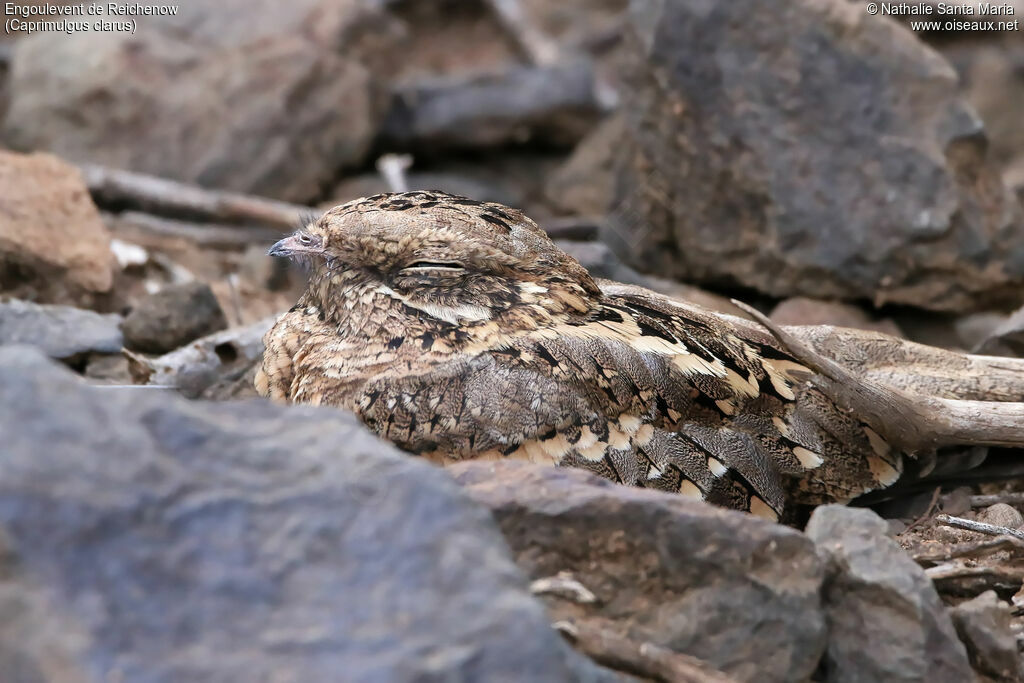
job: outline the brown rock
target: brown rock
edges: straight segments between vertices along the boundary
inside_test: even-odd
[[[19,41],[14,52],[10,85],[12,97],[2,135],[10,146],[20,149],[48,149],[71,159],[103,164],[201,184],[305,203],[318,195],[340,167],[361,162],[370,145],[384,99],[367,69],[351,54],[370,40],[350,40],[371,13],[363,3],[319,0],[280,3],[268,1],[253,3],[184,3],[182,16],[148,21],[138,35],[111,33],[41,33]]]
[[[809,540],[793,529],[675,495],[621,486],[578,470],[539,467],[520,462],[467,462],[448,468],[470,496],[492,510],[519,565],[535,580],[552,579],[535,584],[535,590],[547,598],[552,620],[586,621],[635,641],[648,642],[698,657],[740,681],[797,681],[809,679],[822,655],[826,637],[820,601],[822,567]],[[565,599],[567,587],[576,585],[575,599]],[[538,587],[551,584],[551,593]]]
[[[82,294],[107,292],[112,286],[113,258],[110,249],[110,236],[89,196],[78,171],[55,157],[46,154],[24,155],[0,151],[0,290],[38,301],[52,302]]]
[[[782,325],[828,325],[876,331],[899,337],[903,334],[897,324],[888,319],[875,320],[861,308],[851,304],[813,299],[802,297],[794,297],[781,302],[769,313],[773,321]]]
[[[122,325],[125,346],[130,349],[150,353],[165,353],[178,348],[200,337],[225,329],[227,325],[226,317],[211,289],[207,284],[195,282],[168,287],[142,300],[126,317]]]
[[[861,4],[781,0],[740,0],[710,4],[701,0],[646,0],[632,4],[624,83],[628,134],[621,148],[616,197],[608,238],[633,265],[690,281],[746,285],[772,295],[869,300],[960,312],[990,305],[1012,305],[1024,296],[1024,222],[1018,205],[1005,190],[999,171],[988,158],[981,120],[959,94],[956,73],[948,63],[895,21],[867,14]]]
[[[603,121],[582,140],[578,143],[570,157],[549,178],[545,193],[552,203],[561,210],[572,214],[586,216],[603,216],[610,210],[614,186],[613,163],[617,146],[621,144],[624,133],[624,124],[621,116],[613,116]]]

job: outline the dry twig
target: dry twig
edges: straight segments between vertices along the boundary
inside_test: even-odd
[[[993,536],[1009,536],[1017,539],[1024,540],[1024,532],[1007,527],[994,525],[986,523],[948,515],[941,514],[934,517],[938,523],[953,527]]]
[[[579,650],[597,662],[614,669],[668,683],[736,683],[735,679],[715,669],[708,664],[694,657],[667,649],[648,642],[640,643],[607,630],[584,623],[564,621],[554,624],[555,628]]]
[[[984,495],[975,495],[970,497],[969,501],[972,508],[987,507],[999,503],[1003,503],[1011,505],[1017,505],[1024,504],[1024,492],[1007,492],[1007,493]]]
[[[1005,583],[1011,585],[1020,585],[1024,579],[1024,570],[1006,567],[984,565],[978,566],[971,566],[958,563],[947,563],[923,570],[927,577],[934,581],[968,578],[979,579],[988,579],[996,583]]]
[[[962,543],[937,549],[932,552],[925,551],[913,554],[913,559],[917,562],[923,564],[944,563],[956,559],[974,559],[987,556],[998,552],[1007,551],[1018,553],[1024,550],[1024,540],[1011,536],[998,536],[998,537],[977,542]]]
[[[104,214],[105,221],[115,228],[122,226],[157,235],[185,239],[201,246],[219,249],[241,249],[249,245],[265,243],[269,245],[281,237],[281,231],[273,228],[249,228],[225,224],[195,223],[161,217],[135,211],[127,211],[119,214]]]
[[[249,195],[204,189],[197,186],[138,173],[94,165],[81,165],[80,169],[86,184],[96,203],[101,207],[128,206],[164,216],[198,219],[222,223],[254,224],[290,230],[305,220],[308,215],[316,212],[312,208]]]

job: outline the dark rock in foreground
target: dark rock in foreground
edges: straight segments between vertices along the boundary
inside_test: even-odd
[[[122,327],[125,338],[125,344],[128,348],[149,353],[165,353],[178,348],[200,337],[223,330],[228,326],[226,317],[209,285],[196,281],[178,285],[173,285],[145,298],[128,313]]]
[[[632,5],[627,66],[623,78],[627,135],[620,146],[615,209],[605,238],[637,267],[692,282],[751,287],[776,297],[805,296],[891,302],[944,311],[970,311],[982,306],[1019,304],[1024,294],[1024,223],[1018,203],[1005,189],[998,169],[988,158],[981,120],[959,94],[953,67],[903,27],[885,17],[867,15],[862,3],[779,0],[642,0]]]
[[[829,643],[823,680],[838,683],[914,682],[945,683],[963,683],[974,679],[964,646],[958,639],[949,614],[923,570],[888,535],[888,524],[871,510],[830,505],[817,508],[805,530],[829,564],[824,593],[829,625]]]
[[[1011,626],[1011,608],[1007,603],[1000,601],[994,591],[989,591],[958,605],[952,611],[953,622],[960,636],[965,642],[971,659],[978,670],[1001,680],[1017,681],[1022,679],[1021,661],[1018,654],[1016,638]]]
[[[567,574],[595,596],[592,602],[552,597],[548,606],[555,620],[585,619],[633,640],[652,643],[698,657],[741,681],[804,681],[814,672],[826,644],[826,631],[819,593],[824,572],[812,544],[796,530],[670,494],[621,486],[581,471],[538,467],[518,462],[460,464],[450,468],[469,494],[492,509],[520,565],[536,580]]]
[[[110,681],[422,681],[603,680],[606,674],[570,650],[550,628],[542,606],[528,592],[487,512],[463,498],[443,472],[395,452],[338,411],[278,407],[267,403],[194,404],[164,392],[87,388],[25,347],[0,348],[0,435],[0,670],[5,683]]]

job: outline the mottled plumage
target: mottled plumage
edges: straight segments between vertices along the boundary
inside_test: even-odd
[[[837,406],[809,381],[813,373],[790,356],[770,335],[752,322],[687,305],[638,287],[593,279],[575,260],[557,248],[536,224],[516,210],[433,191],[372,196],[332,209],[271,252],[308,260],[311,272],[308,290],[265,336],[266,352],[256,385],[261,394],[286,401],[339,406],[354,411],[373,430],[408,451],[441,463],[470,459],[516,458],[580,467],[622,483],[673,491],[775,519],[794,505],[842,501],[895,482],[902,470],[902,458],[878,434]]]

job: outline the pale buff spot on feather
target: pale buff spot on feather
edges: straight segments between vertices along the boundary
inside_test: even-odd
[[[704,495],[694,482],[693,482],[688,479],[684,479],[681,483],[679,493],[681,495],[699,500],[704,500]]]
[[[709,471],[716,477],[721,477],[728,473],[728,468],[719,460],[713,457],[709,457],[707,463]]]
[[[752,495],[750,501],[750,512],[754,515],[770,521],[777,522],[779,518],[778,513],[772,508],[762,499],[756,495]]]
[[[802,467],[806,469],[814,469],[822,465],[824,460],[821,455],[803,447],[796,447],[792,449],[794,455],[799,461]]]

